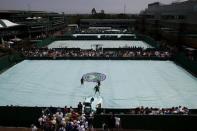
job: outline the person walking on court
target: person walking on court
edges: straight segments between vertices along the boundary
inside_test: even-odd
[[[100,86],[96,85],[94,88],[95,92],[95,96],[97,92],[98,92],[100,96]]]
[[[98,79],[97,84],[100,88],[100,86],[101,84],[99,80]]]
[[[85,84],[84,83],[84,78],[82,76],[81,81],[81,85]]]

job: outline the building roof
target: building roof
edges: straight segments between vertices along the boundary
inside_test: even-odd
[[[132,22],[136,20],[133,19],[80,19],[81,22]]]
[[[0,28],[7,28],[17,26],[20,24],[14,23],[6,19],[0,19]]]

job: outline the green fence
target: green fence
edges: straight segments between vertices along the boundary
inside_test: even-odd
[[[21,54],[17,53],[13,54],[7,55],[6,56],[0,57],[0,71],[1,71],[8,68],[14,64],[15,64],[23,60],[24,58]]]
[[[191,72],[195,75],[197,76],[197,61],[195,61],[189,60],[187,56],[183,53],[180,53],[176,55],[175,58],[175,62],[179,64],[183,67]]]
[[[54,41],[55,41],[55,38],[54,37],[50,37],[45,39],[44,39],[37,42],[36,45],[38,48],[44,47],[48,45]]]
[[[138,40],[140,40],[144,41],[148,44],[156,48],[160,47],[159,46],[159,44],[152,38],[148,36],[140,34],[136,34]]]

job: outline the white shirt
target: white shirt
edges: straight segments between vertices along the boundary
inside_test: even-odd
[[[115,124],[116,126],[120,126],[120,118],[119,117],[115,117]]]

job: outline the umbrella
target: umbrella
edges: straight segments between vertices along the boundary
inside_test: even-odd
[[[14,44],[14,42],[10,41],[8,41],[8,44]]]
[[[18,42],[22,40],[22,39],[16,37],[12,39],[11,40],[11,41],[16,42]]]

